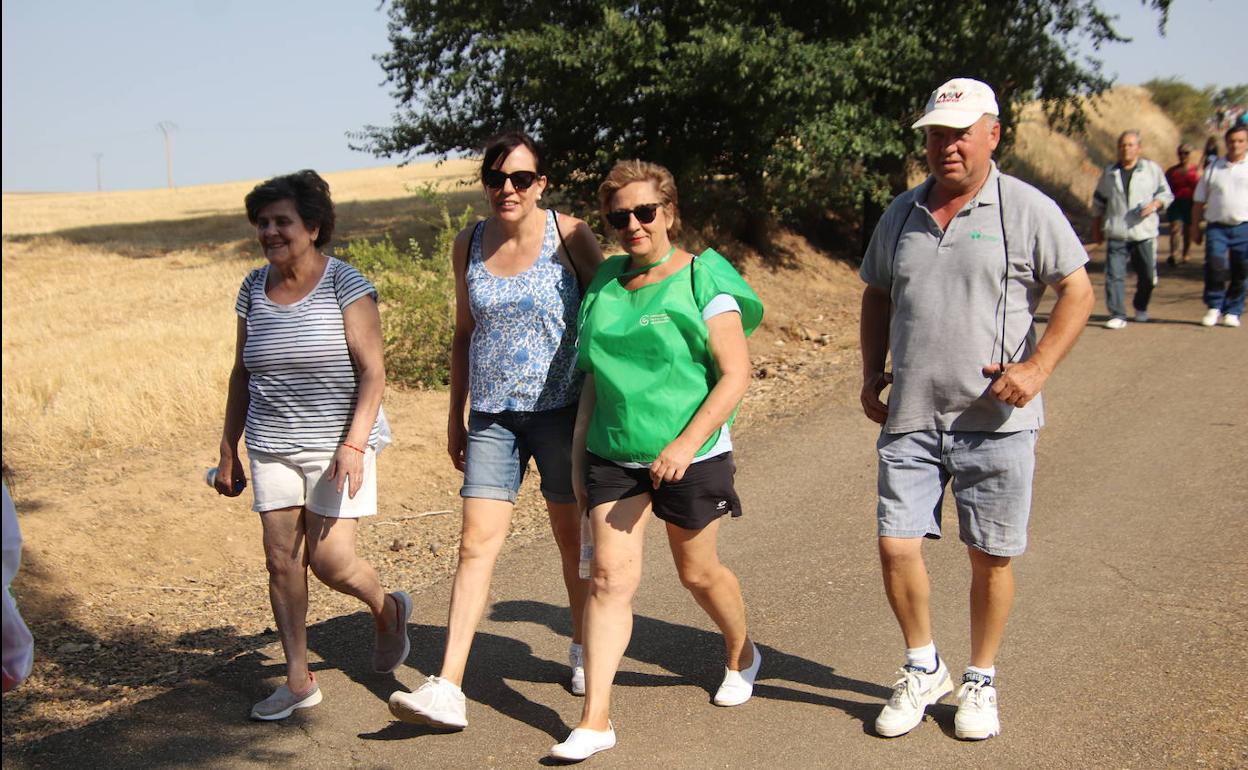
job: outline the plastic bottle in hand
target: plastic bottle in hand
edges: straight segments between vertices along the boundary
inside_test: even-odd
[[[215,489],[215,483],[218,473],[218,467],[211,467],[206,470],[205,475],[205,480],[208,486]],[[234,481],[233,495],[239,495],[246,486],[246,478],[240,474]]]
[[[591,566],[594,550],[591,524],[588,516],[584,514],[581,518],[580,541],[580,556],[578,570],[578,575],[581,580],[589,579],[591,575]]]

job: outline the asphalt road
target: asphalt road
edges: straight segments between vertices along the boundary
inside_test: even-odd
[[[901,660],[902,642],[881,588],[874,542],[874,429],[843,391],[789,419],[757,429],[738,443],[739,485],[747,515],[723,527],[720,553],[743,583],[752,629],[765,660],[752,702],[726,710],[709,704],[722,670],[720,637],[678,582],[658,525],[650,528],[645,579],[637,599],[635,632],[616,683],[613,717],[620,744],[588,761],[594,767],[1223,767],[1248,765],[1248,714],[1242,686],[1248,635],[1248,386],[1248,329],[1200,328],[1199,266],[1162,278],[1153,303],[1154,322],[1115,332],[1091,326],[1046,389],[1048,425],[1040,436],[1029,554],[1017,560],[1018,596],[998,665],[1003,735],[969,744],[952,737],[953,704],[942,704],[909,736],[885,740],[870,728]],[[282,672],[276,645],[235,660],[210,679],[195,681],[95,724],[47,739],[20,754],[6,751],[4,767],[524,767],[536,765],[577,720],[581,701],[565,691],[567,629],[553,543],[541,542],[509,553],[496,574],[492,605],[476,641],[466,684],[470,726],[459,734],[437,734],[391,720],[384,701],[395,687],[415,687],[438,666],[450,583],[437,584],[415,596],[412,657],[396,678],[369,673],[370,622],[362,613],[316,625],[310,634],[325,700],[281,724],[251,724],[245,714]],[[967,562],[954,525],[949,537],[925,546],[932,578],[935,639],[954,670],[967,663]]]

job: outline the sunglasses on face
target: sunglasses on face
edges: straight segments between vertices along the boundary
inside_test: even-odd
[[[654,221],[658,210],[662,204],[655,203],[642,205],[629,209],[619,209],[608,212],[605,216],[607,221],[614,229],[621,230],[627,228],[631,216],[635,216],[640,224],[648,224]]]
[[[515,191],[524,191],[531,187],[540,176],[535,172],[523,170],[506,173],[496,169],[490,169],[482,172],[482,180],[486,187],[495,190],[502,189],[509,178]]]

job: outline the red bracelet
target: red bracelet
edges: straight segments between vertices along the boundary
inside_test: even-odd
[[[347,447],[356,451],[362,454],[366,454],[365,450],[352,444],[343,441],[341,445]]]

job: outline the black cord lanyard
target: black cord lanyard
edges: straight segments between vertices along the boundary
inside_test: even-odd
[[[1003,371],[1006,363],[1006,324],[1008,316],[1008,285],[1010,265],[1009,261],[1008,240],[1004,217],[1004,201],[999,174],[996,180],[998,194],[998,210],[1002,237],[1004,260],[1002,283],[1002,297],[1001,301],[1002,313],[999,361]],[[895,275],[895,264],[900,242],[913,209],[912,205],[907,210],[906,215],[898,229],[894,242],[890,264],[890,303],[893,299],[892,294],[893,279]]]

